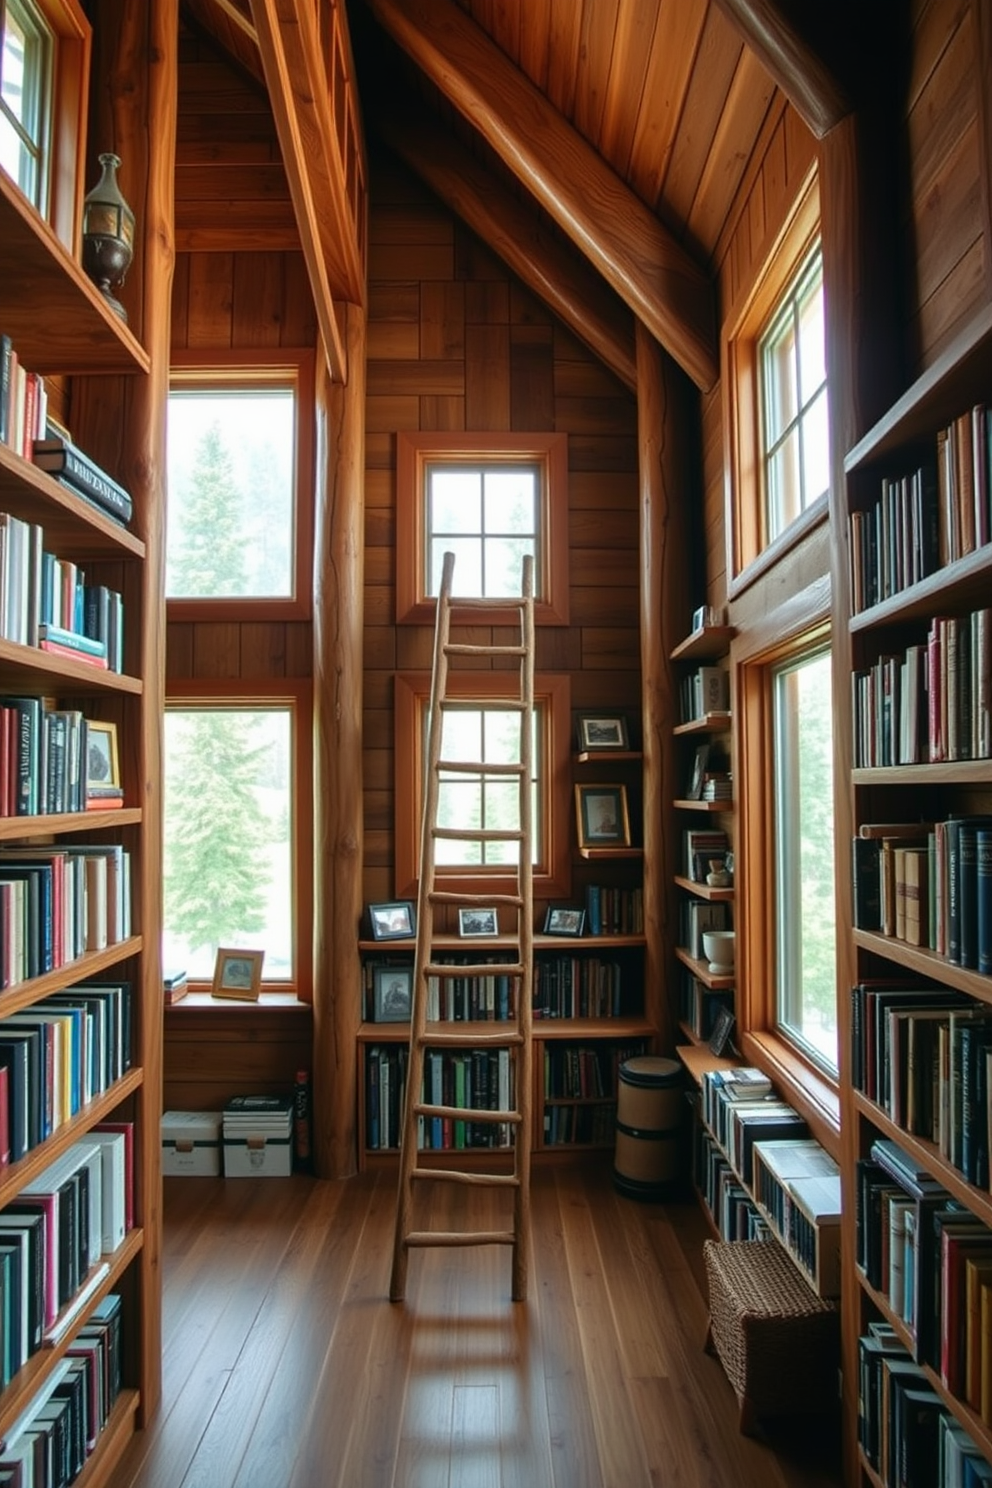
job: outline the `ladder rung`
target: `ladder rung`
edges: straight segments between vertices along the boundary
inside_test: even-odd
[[[478,964],[462,963],[428,963],[424,969],[425,975],[450,979],[473,976],[480,977],[493,975],[522,976],[524,971],[523,963],[509,963],[483,962]]]
[[[479,1032],[479,1023],[463,1024],[465,1032],[438,1032],[436,1023],[429,1025],[430,1031],[421,1036],[418,1040],[420,1047],[436,1048],[449,1047],[459,1048],[488,1046],[509,1048],[521,1045],[524,1037],[518,1032],[504,1033]]]
[[[463,609],[476,609],[502,611],[520,610],[526,602],[526,596],[516,596],[488,597],[451,594],[447,597],[447,606],[453,613]]]
[[[473,656],[512,656],[521,657],[526,655],[526,648],[521,645],[486,645],[466,643],[449,643],[443,648],[448,655]]]
[[[519,700],[511,698],[471,698],[458,695],[450,698],[444,696],[438,700],[438,704],[441,709],[456,709],[463,710],[483,706],[489,709],[498,708],[500,712],[516,711],[522,713],[529,710],[530,704],[525,700]]]
[[[524,772],[524,767],[522,763],[491,763],[456,761],[451,761],[440,759],[437,765],[438,772],[500,776],[521,776]]]
[[[519,1124],[522,1119],[521,1114],[514,1110],[494,1110],[490,1108],[471,1108],[423,1103],[416,1103],[414,1109],[416,1114],[432,1117],[447,1118],[457,1120],[512,1124]]]
[[[412,1232],[405,1237],[404,1243],[409,1247],[425,1247],[436,1246],[443,1247],[470,1246],[492,1244],[517,1244],[517,1236],[511,1231],[443,1232]]]
[[[432,837],[448,840],[489,841],[495,842],[504,841],[521,841],[524,834],[518,829],[513,830],[434,828],[432,830]]]
[[[411,1173],[411,1178],[458,1182],[470,1185],[510,1187],[520,1187],[520,1181],[516,1173],[501,1173],[490,1171],[468,1171],[451,1168],[415,1167]],[[513,1149],[508,1148],[483,1150],[498,1151],[508,1156],[513,1156]]]
[[[429,901],[434,904],[459,905],[465,907],[496,907],[523,908],[523,900],[521,896],[505,894],[490,894],[470,895],[446,891],[430,891],[428,895]]]

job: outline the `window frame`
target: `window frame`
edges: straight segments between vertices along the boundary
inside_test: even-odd
[[[295,975],[287,981],[266,982],[263,964],[262,999],[284,1000],[289,996],[304,1004],[313,1002],[313,823],[313,683],[309,677],[296,678],[166,679],[165,711],[206,711],[250,709],[288,709],[292,715],[292,841],[291,854],[292,958]],[[211,989],[211,978],[191,979],[190,990],[206,992]]]
[[[315,409],[314,352],[308,348],[263,350],[251,348],[231,353],[172,351],[169,391],[227,387],[246,389],[283,386],[288,382],[295,388],[295,400],[292,595],[271,597],[253,595],[187,598],[166,596],[168,622],[191,623],[253,620],[260,623],[311,619],[312,609],[313,521],[315,477]]]
[[[828,517],[829,492],[813,501],[780,535],[765,543],[762,401],[763,369],[759,347],[779,304],[820,236],[819,180],[814,168],[804,181],[795,204],[746,297],[728,321],[721,340],[721,376],[723,414],[728,583],[728,598],[733,598],[768,571]]]
[[[42,200],[36,205],[22,192],[22,196],[51,227],[64,247],[78,260],[81,244],[87,129],[87,107],[92,44],[92,28],[78,0],[24,0],[41,17],[54,36],[50,96],[48,103],[48,137],[44,150],[46,182]],[[20,187],[3,171],[19,192]]]
[[[537,741],[541,756],[540,778],[547,782],[539,807],[542,814],[542,841],[547,844],[545,862],[533,868],[534,898],[565,897],[571,892],[570,832],[572,815],[569,774],[571,727],[570,678],[564,673],[535,673],[534,703],[547,710],[548,732]],[[431,676],[430,672],[397,672],[394,687],[394,768],[395,898],[414,899],[418,892],[421,812],[425,767],[424,715],[430,700]],[[447,696],[487,702],[519,697],[515,672],[448,672]],[[469,893],[503,892],[516,886],[516,869],[495,868],[484,872],[438,865],[435,874],[438,887]]]
[[[568,442],[565,433],[480,433],[418,432],[398,431],[396,438],[396,495],[397,527],[396,622],[400,625],[434,625],[437,599],[426,596],[426,471],[428,464],[537,464],[543,471],[538,524],[542,535],[540,569],[535,579],[534,625],[563,626],[569,624],[568,529]],[[506,616],[498,610],[474,609],[474,618],[477,624],[501,624]]]
[[[736,721],[734,775],[741,784],[738,801],[735,885],[738,981],[738,1027],[742,1058],[765,1069],[805,1117],[817,1138],[836,1157],[839,1152],[840,1109],[839,1078],[812,1060],[777,1024],[776,986],[767,969],[775,964],[775,814],[772,794],[774,746],[772,671],[784,662],[831,644],[831,584],[826,574],[737,636],[731,644],[734,717]],[[840,1007],[840,962],[838,958],[836,990]],[[845,1050],[838,1048],[841,1065]],[[835,869],[839,848],[835,841]]]

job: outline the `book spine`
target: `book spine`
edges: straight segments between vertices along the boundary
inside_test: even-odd
[[[0,443],[9,444],[9,407],[11,387],[11,369],[12,347],[11,338],[5,334],[0,334]]]
[[[118,520],[126,523],[132,518],[133,506],[130,495],[72,447],[64,446],[60,452],[37,454],[34,462],[59,478],[62,483],[78,494],[84,495]]]
[[[977,929],[977,970],[984,975],[992,975],[992,830],[979,828],[976,833],[976,873],[977,895],[976,913]]]

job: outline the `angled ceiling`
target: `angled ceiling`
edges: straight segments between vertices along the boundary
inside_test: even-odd
[[[817,61],[781,44],[795,41],[775,7],[742,0],[348,0],[347,11],[366,138],[385,141],[568,322],[626,383],[631,380],[633,311],[700,388],[709,388],[717,378],[716,261],[722,232],[777,91],[773,75]],[[273,0],[184,0],[185,9],[242,68],[263,81],[254,16]],[[824,118],[838,102],[827,78],[815,101]]]

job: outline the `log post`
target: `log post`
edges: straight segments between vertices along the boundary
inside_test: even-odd
[[[314,1153],[317,1173],[323,1177],[343,1178],[356,1172],[357,1031],[360,1019],[358,935],[362,911],[363,814],[362,759],[364,548],[364,452],[366,317],[360,306],[347,304],[345,330],[348,376],[346,383],[330,383],[322,358],[317,365],[317,486],[314,589],[315,819],[314,1070]]]
[[[686,379],[641,323],[636,324],[640,504],[641,606],[640,614],[643,747],[643,805],[645,961],[645,1013],[657,1029],[660,1048],[669,1053],[673,1046],[676,1022],[672,983],[677,928],[674,877],[677,867],[677,848],[672,801],[675,796],[675,740],[677,690],[669,655],[688,630],[687,510],[689,499],[688,430],[696,427]]]

